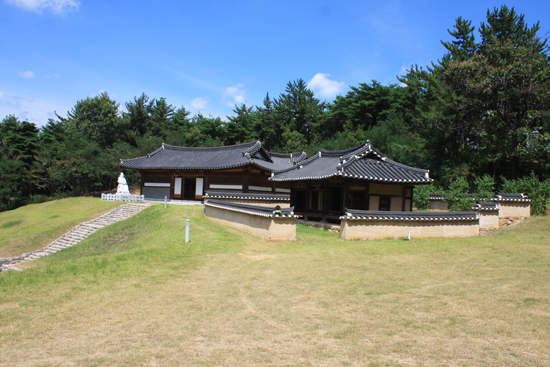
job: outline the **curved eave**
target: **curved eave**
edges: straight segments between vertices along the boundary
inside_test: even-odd
[[[353,179],[368,180],[366,181],[381,182],[394,183],[398,184],[400,183],[423,184],[428,184],[434,181],[430,178],[425,178],[417,180],[407,179],[391,179],[378,177],[368,176],[364,176],[348,174],[339,172],[328,175],[320,176],[315,176],[299,178],[277,178],[276,176],[268,178],[270,181],[279,182],[295,181],[316,180],[320,180],[330,178],[336,176]]]
[[[529,202],[532,200],[530,199],[500,199],[492,198],[494,199],[490,199],[494,202]]]
[[[229,203],[212,200],[208,200],[204,205],[207,206],[214,207],[230,211],[238,212],[243,213],[250,215],[265,217],[270,218],[291,218],[295,219],[301,217],[301,216],[293,213],[293,207],[289,210],[278,210],[274,208],[263,207],[248,205]]]
[[[253,160],[248,161],[237,164],[232,165],[212,166],[201,166],[189,167],[167,166],[150,167],[135,165],[137,166],[133,166],[125,165],[123,160],[119,164],[120,167],[124,168],[140,170],[180,170],[184,171],[193,170],[221,170],[238,168],[250,165],[256,166],[256,167],[269,172],[274,172],[263,165],[259,164]],[[274,163],[266,162],[268,165]]]

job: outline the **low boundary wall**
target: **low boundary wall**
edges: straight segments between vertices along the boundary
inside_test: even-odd
[[[249,205],[232,203],[211,199],[205,202],[204,209],[205,216],[213,220],[259,237],[274,240],[294,240],[296,237],[296,220],[298,216],[293,213],[293,207],[289,208],[271,207]]]
[[[101,199],[107,201],[115,201],[134,202],[144,202],[144,195],[139,195],[117,194],[104,194],[104,192],[101,196]]]
[[[471,209],[478,213],[480,230],[486,230],[495,229],[500,226],[499,215],[499,208],[495,202],[479,202]]]
[[[446,237],[466,237],[479,236],[479,217],[476,212],[452,212],[448,213],[430,212],[398,212],[376,211],[363,211],[346,209],[346,214],[340,217],[341,223],[340,238],[347,239],[372,239],[395,238],[406,238],[410,232],[411,238]]]
[[[290,194],[264,193],[248,193],[211,190],[207,190],[203,198],[205,202],[212,199],[225,202],[249,205],[263,206],[270,207],[274,207],[278,205],[283,208],[287,208],[290,207]]]
[[[490,199],[490,201],[496,204],[498,211],[499,218],[521,218],[530,217],[530,200],[525,193],[504,193],[496,192]],[[429,196],[430,203],[428,209],[437,210],[448,210],[448,204],[444,201],[446,194],[432,193]],[[493,214],[486,213],[486,216],[492,216]],[[474,200],[473,194],[467,194],[472,196],[472,200]]]
[[[499,218],[519,218],[530,217],[530,204],[531,200],[523,193],[510,194],[497,192],[492,199],[492,201],[496,202],[499,208]]]
[[[448,205],[444,200],[443,200],[445,196],[444,194],[430,194],[429,197],[429,204],[428,209],[433,210],[440,210],[447,211],[449,210]]]

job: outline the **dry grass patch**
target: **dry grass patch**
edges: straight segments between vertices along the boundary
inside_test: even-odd
[[[18,365],[267,365],[335,366],[390,365],[550,365],[550,250],[549,218],[533,218],[514,228],[506,228],[488,236],[466,239],[434,239],[406,241],[340,241],[335,234],[299,226],[297,241],[280,243],[262,240],[201,218],[200,208],[173,207],[165,210],[155,206],[84,243],[84,247],[23,273],[11,274],[0,283],[0,351],[5,366]],[[181,237],[181,228],[186,217],[192,218],[192,243],[186,245]],[[78,265],[74,272],[63,270],[71,264]],[[43,277],[33,282],[31,271]],[[143,223],[152,225],[144,230]]]

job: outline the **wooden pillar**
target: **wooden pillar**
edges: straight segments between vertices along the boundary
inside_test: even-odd
[[[323,216],[322,220],[325,221],[326,219],[327,211],[328,191],[327,182],[323,183],[322,200],[322,216]]]
[[[370,210],[370,184],[371,183],[367,182],[366,187],[366,205],[364,205],[365,210]]]
[[[403,189],[402,204],[402,211],[405,211],[406,209],[406,185],[403,185]]]
[[[175,182],[175,175],[173,171],[171,171],[170,174],[171,178],[171,182],[170,187],[171,185],[170,192],[170,197],[168,199],[172,200],[174,196]]]
[[[242,173],[244,173],[243,182],[243,193],[248,193],[249,191],[249,172],[246,172],[246,171]]]
[[[304,220],[308,221],[308,217],[310,202],[310,197],[309,192],[310,194],[309,186],[306,182],[306,188],[305,193],[306,197],[305,202],[305,211]]]
[[[343,207],[341,207],[341,212],[344,213],[345,209],[350,207],[350,202],[349,197],[350,193],[349,186],[349,182],[345,182],[344,187],[343,189],[344,193]]]
[[[414,186],[411,186],[410,188],[411,192],[410,203],[410,207],[409,211],[413,212],[413,206],[414,190]]]

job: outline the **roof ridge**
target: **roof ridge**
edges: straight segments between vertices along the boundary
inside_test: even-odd
[[[164,149],[172,150],[191,151],[209,151],[226,150],[230,150],[242,148],[250,148],[259,142],[256,141],[252,142],[239,144],[215,147],[185,147],[173,145],[164,144]]]
[[[349,154],[359,150],[370,145],[370,141],[368,139],[366,142],[354,147],[346,149],[340,150],[331,150],[321,149],[320,148],[319,153],[320,151],[322,156],[331,157],[341,157],[349,155]]]

